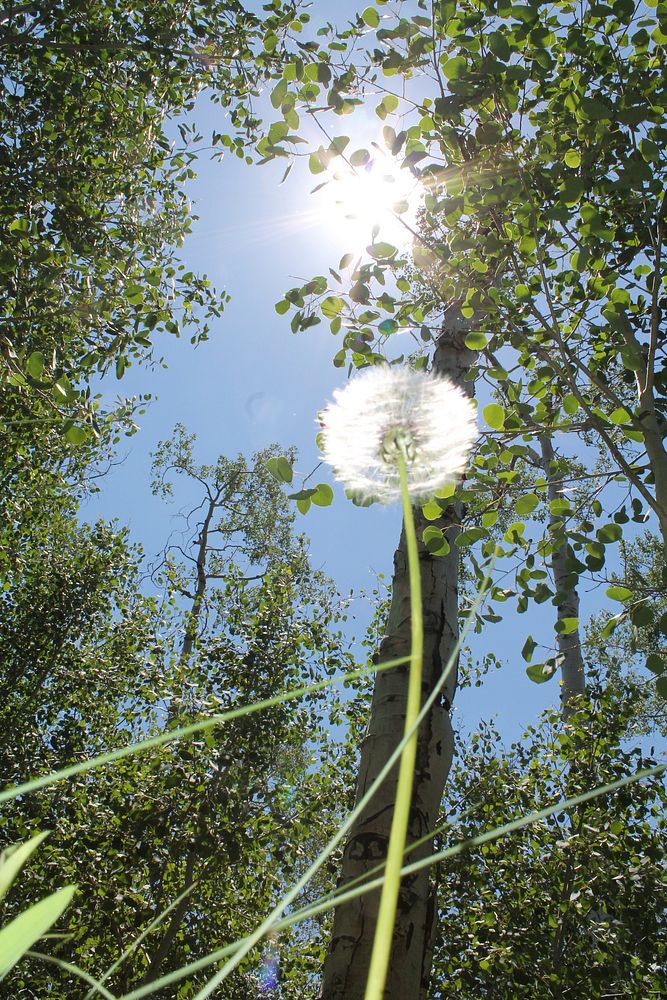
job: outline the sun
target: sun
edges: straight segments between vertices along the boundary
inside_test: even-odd
[[[422,200],[422,190],[419,180],[393,157],[382,151],[375,143],[364,162],[356,165],[343,157],[337,157],[332,165],[333,173],[331,179],[323,185],[319,193],[322,199],[325,222],[354,245],[353,249],[358,250],[378,238],[402,248],[411,244],[416,214]]]

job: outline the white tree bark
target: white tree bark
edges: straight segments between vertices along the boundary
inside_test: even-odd
[[[567,619],[579,619],[579,600],[576,575],[570,570],[567,543],[554,547],[550,560],[557,596],[556,640],[561,676],[561,701],[563,718],[567,719],[572,709],[572,699],[585,691],[585,675],[579,626],[568,633],[559,630],[559,625]],[[547,495],[550,502],[564,497],[563,487],[550,434],[543,434],[540,439],[542,465],[547,482]],[[557,532],[556,525],[559,519],[555,514],[549,514],[549,526],[555,538]]]
[[[460,529],[461,511],[452,505],[438,522],[425,522],[420,509],[415,509],[423,594],[424,643],[423,690],[426,696],[440,677],[458,638],[458,550],[453,542]],[[428,986],[437,909],[432,882],[427,870],[402,880],[391,960],[384,1000],[424,1000]],[[323,974],[321,1000],[363,1000],[379,902],[379,890],[338,906]],[[416,768],[408,836],[409,842],[420,839],[435,827],[454,748],[450,711],[458,682],[455,668],[444,686],[442,696],[433,707],[419,731]],[[408,665],[377,673],[368,728],[362,745],[356,797],[359,801],[401,739],[404,726]],[[362,875],[386,858],[395,794],[396,766],[354,826],[345,847],[339,886]],[[407,655],[410,648],[410,595],[404,532],[395,553],[391,604],[384,637],[376,658],[381,662]],[[433,370],[471,391],[471,384],[462,380],[476,357],[463,343],[468,326],[459,319],[446,324],[435,351]],[[452,550],[445,556],[432,556],[420,541],[426,523],[434,523],[444,529]],[[407,862],[432,854],[431,840],[409,854]]]

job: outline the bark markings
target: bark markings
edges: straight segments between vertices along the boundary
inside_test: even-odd
[[[453,542],[460,529],[461,512],[452,505],[437,522],[427,522],[418,507],[415,511],[423,595],[424,641],[423,692],[426,697],[440,677],[458,638],[458,550]],[[437,907],[427,869],[402,880],[385,1000],[422,1000],[427,995]],[[336,909],[330,947],[324,966],[321,1000],[363,1000],[380,896],[379,889],[343,904]],[[454,749],[454,738],[449,711],[457,688],[456,667],[444,685],[442,700],[435,704],[419,730],[414,787],[407,842],[413,842],[434,829]],[[408,664],[376,674],[368,729],[362,745],[356,797],[359,802],[402,737],[405,716]],[[386,858],[398,769],[396,765],[352,829],[344,850],[339,886],[362,875]],[[410,647],[410,595],[404,531],[395,554],[391,604],[384,637],[377,655],[378,663],[409,654]],[[458,317],[448,322],[438,341],[432,369],[470,392],[472,383],[463,381],[476,356],[464,344],[468,325]],[[430,523],[444,529],[452,551],[446,556],[432,556],[421,542],[423,530]],[[408,863],[431,855],[433,843],[427,842],[407,855]]]

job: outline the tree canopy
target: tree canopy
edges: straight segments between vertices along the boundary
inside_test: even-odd
[[[663,2],[513,3],[508,0],[375,0],[341,29],[328,23],[308,37],[309,14],[295,3],[272,0],[257,13],[233,2],[5,4],[0,12],[1,116],[0,497],[0,763],[8,786],[156,735],[162,744],[18,795],[1,814],[1,943],[32,919],[34,932],[3,980],[14,996],[209,996],[222,944],[236,953],[219,995],[362,1000],[379,896],[359,890],[385,860],[395,797],[391,775],[349,827],[339,825],[381,772],[402,734],[412,613],[404,532],[396,548],[390,601],[355,654],[335,586],[313,568],[292,508],[330,507],[335,494],[328,482],[293,484],[297,455],[284,445],[201,464],[193,436],[180,422],[154,453],[152,491],[166,500],[182,495],[191,514],[152,563],[121,523],[86,523],[78,507],[147,398],[165,334],[205,341],[228,296],[187,265],[183,245],[194,218],[188,192],[204,142],[192,118],[199,94],[214,98],[228,124],[211,135],[209,151],[261,163],[304,160],[317,185],[340,186],[386,173],[420,191],[418,211],[400,194],[389,210],[407,236],[403,242],[370,225],[367,245],[286,291],[275,307],[297,333],[325,324],[336,339],[332,365],[349,371],[386,363],[434,371],[477,400],[480,435],[464,478],[415,507],[425,637],[423,698],[438,694],[419,731],[407,860],[417,866],[402,882],[386,998],[651,995],[665,973],[662,790],[653,778],[554,812],[496,841],[476,836],[541,806],[656,770],[654,753],[636,738],[663,729],[667,678],[665,586],[667,523],[665,300],[667,7]],[[489,725],[462,741],[452,720],[462,622],[485,634],[510,615],[516,627],[508,656],[536,683],[560,680],[562,704],[506,751]],[[293,906],[324,903],[257,952],[233,949],[301,876],[337,828],[348,833]],[[321,687],[287,699],[290,688],[324,682],[366,660],[370,645],[377,678],[340,697]],[[130,365],[145,366],[145,394],[102,406],[100,388],[121,382]],[[176,740],[171,731],[268,698],[270,705]],[[358,144],[355,113],[375,115],[379,133]],[[26,953],[51,926],[58,936]],[[591,591],[601,598],[587,627]]]

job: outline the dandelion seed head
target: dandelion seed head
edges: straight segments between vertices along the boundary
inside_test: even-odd
[[[334,394],[334,401],[321,414],[323,456],[333,469],[335,475],[355,498],[389,503],[400,498],[399,455],[405,455],[409,496],[416,501],[428,499],[439,489],[456,481],[465,469],[469,452],[477,433],[474,406],[464,392],[447,379],[402,368],[378,366],[366,370]]]

